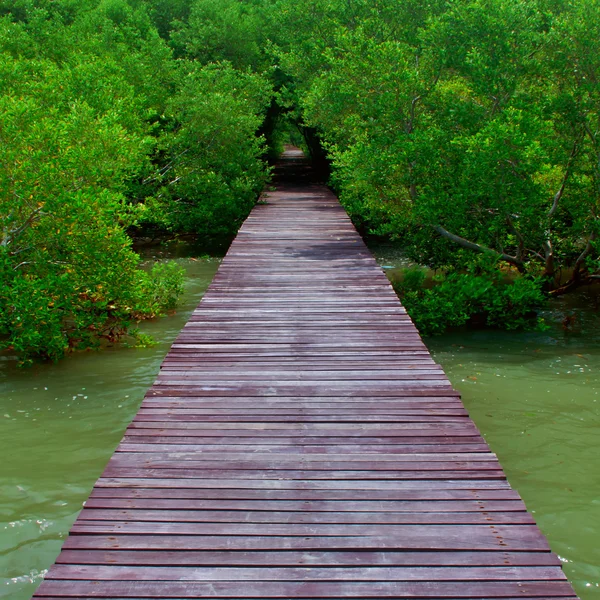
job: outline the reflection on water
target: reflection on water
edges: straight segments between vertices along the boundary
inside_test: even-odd
[[[13,361],[4,360],[0,362],[0,516],[0,596],[18,600],[28,600],[38,584],[44,572],[56,557],[65,536],[123,434],[125,428],[135,414],[145,392],[153,382],[163,357],[210,282],[218,266],[218,259],[177,259],[189,274],[184,301],[177,315],[142,324],[141,328],[160,342],[155,347],[132,349],[120,348],[80,354],[58,363],[37,365],[30,369],[18,369]]]

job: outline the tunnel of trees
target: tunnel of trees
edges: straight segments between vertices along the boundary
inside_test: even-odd
[[[427,332],[438,331],[483,310],[487,324],[512,328],[532,325],[548,296],[559,296],[600,279],[600,3],[587,0],[335,0],[0,0],[0,349],[10,350],[26,361],[34,357],[57,359],[74,350],[94,347],[132,332],[137,321],[153,317],[175,305],[183,279],[176,266],[160,262],[150,271],[141,269],[131,241],[138,235],[191,234],[208,243],[230,241],[269,180],[272,162],[286,140],[302,145],[324,173],[361,232],[399,241],[410,259],[442,274],[433,290],[423,285],[423,271],[408,272],[398,289],[417,322]]]

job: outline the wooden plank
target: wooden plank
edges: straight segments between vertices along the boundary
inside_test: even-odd
[[[216,392],[212,397],[197,397],[192,395],[184,397],[170,396],[161,394],[153,395],[147,395],[144,399],[143,405],[147,407],[165,405],[190,409],[195,408],[211,407],[227,410],[243,407],[247,409],[262,409],[268,411],[280,408],[292,408],[298,410],[308,410],[316,408],[327,408],[337,410],[348,410],[352,412],[359,409],[370,409],[374,414],[383,409],[403,410],[410,409],[441,409],[448,408],[465,410],[457,396],[416,397],[395,397],[384,399],[379,399],[372,409],[373,401],[370,397],[337,397],[333,396],[321,397],[317,396],[304,400],[300,397],[282,397],[262,398],[258,403],[255,397],[231,396],[222,397]]]
[[[280,490],[291,489],[296,491],[303,490],[377,490],[397,492],[403,485],[405,489],[504,489],[510,487],[503,478],[494,477],[490,478],[438,479],[410,479],[402,480],[395,478],[388,480],[376,479],[343,479],[337,480],[330,477],[322,479],[288,479],[281,477],[276,479],[244,477],[230,478],[211,478],[207,476],[195,478],[185,477],[184,473],[178,472],[171,477],[167,477],[164,471],[154,473],[149,470],[144,472],[144,476],[137,477],[132,474],[128,476],[122,473],[120,477],[103,476],[96,482],[96,487],[116,487],[178,489],[184,488],[193,489],[241,489]]]
[[[199,398],[206,397],[237,397],[244,396],[258,398],[275,398],[297,397],[301,393],[311,397],[332,398],[363,398],[368,394],[372,399],[405,397],[410,398],[441,396],[446,397],[451,396],[453,391],[451,387],[440,382],[443,385],[417,387],[417,384],[382,388],[366,388],[358,389],[354,386],[340,386],[331,384],[319,386],[286,386],[273,384],[260,386],[223,384],[187,386],[155,386],[148,392],[148,396],[176,396],[180,398],[191,397]]]
[[[214,500],[159,498],[107,498],[95,496],[88,499],[79,518],[88,519],[92,510],[103,509],[118,509],[124,511],[139,510],[188,511],[221,511],[229,513],[233,511],[243,511],[245,520],[246,511],[257,511],[282,513],[287,519],[287,513],[291,511],[299,512],[300,515],[309,515],[314,512],[333,513],[334,518],[344,518],[339,514],[346,512],[352,513],[370,511],[370,516],[377,512],[390,513],[406,513],[463,512],[476,512],[486,515],[491,512],[499,512],[526,511],[525,504],[520,500],[458,500],[381,501],[351,500],[347,501],[259,500],[229,500],[221,498]],[[195,513],[189,515],[194,518]]]
[[[152,438],[142,443],[137,443],[139,438],[132,440],[126,439],[117,447],[116,452],[163,452],[180,453],[193,452],[198,460],[205,456],[217,452],[226,458],[229,453],[259,453],[263,452],[280,457],[285,460],[287,453],[301,457],[309,457],[314,454],[325,456],[335,455],[340,453],[344,456],[374,458],[390,456],[399,457],[406,455],[410,457],[425,454],[431,454],[433,460],[440,455],[462,453],[485,456],[492,455],[487,445],[482,443],[446,444],[376,444],[359,443],[348,445],[337,444],[333,446],[321,445],[294,444],[284,445],[267,444],[263,445],[253,443],[249,444],[193,444],[161,443]]]
[[[186,416],[190,416],[190,421],[194,417],[201,417],[205,423],[214,422],[224,423],[259,422],[263,423],[272,422],[310,423],[343,422],[355,423],[360,422],[421,423],[426,421],[425,416],[396,414],[382,415],[343,415],[339,416],[333,415],[312,415],[308,414],[271,416],[267,417],[263,415],[243,415],[235,414],[230,416],[224,415],[175,415],[167,414],[166,419],[171,420],[181,420]],[[460,415],[455,416],[431,416],[426,422],[460,422]],[[140,411],[139,417],[135,422],[151,422],[155,419],[164,420],[165,415],[148,414]]]
[[[263,535],[257,531],[256,535],[225,533],[221,535],[197,534],[177,534],[171,531],[149,533],[113,531],[107,532],[91,525],[78,525],[77,534],[69,536],[63,545],[64,549],[149,550],[177,550],[181,551],[214,550],[244,551],[249,550],[304,550],[326,552],[338,550],[436,550],[461,552],[477,550],[490,551],[550,551],[547,542],[536,528],[528,525],[514,526],[503,526],[508,530],[513,529],[514,533],[510,536],[499,533],[495,526],[459,525],[448,526],[436,525],[432,527],[415,526],[411,536],[401,536],[397,525],[385,535],[340,535],[338,530],[337,534],[325,536],[307,534],[289,535]],[[143,524],[132,523],[131,526],[144,530]],[[158,529],[158,524],[152,523],[152,527]],[[256,529],[265,529],[262,524]]]
[[[142,456],[127,454],[123,455],[115,454],[109,464],[113,468],[176,469],[194,470],[201,469],[206,471],[219,470],[229,471],[233,470],[290,471],[294,467],[301,465],[303,471],[317,470],[322,471],[400,471],[404,470],[418,471],[478,470],[483,471],[500,469],[499,464],[496,460],[484,461],[442,461],[438,460],[404,461],[393,462],[389,461],[324,461],[312,460],[308,461],[298,460],[282,464],[278,459],[268,458],[260,460],[256,459],[240,458],[225,461],[220,457],[216,460],[195,460],[195,457],[183,457],[167,458],[146,454]]]
[[[226,421],[233,421],[235,416],[241,422],[250,418],[263,418],[264,422],[273,421],[287,421],[294,422],[293,419],[312,418],[319,420],[339,422],[364,422],[371,421],[379,423],[387,421],[391,416],[398,422],[408,421],[413,422],[429,422],[446,421],[462,422],[467,415],[466,411],[460,407],[430,408],[426,406],[410,409],[390,408],[369,409],[358,406],[349,411],[344,407],[324,409],[318,406],[295,407],[290,405],[285,405],[268,409],[257,407],[256,403],[249,403],[236,407],[209,409],[203,408],[185,407],[160,403],[150,404],[146,402],[141,407],[138,414],[145,417],[176,416],[193,416],[200,417],[207,422],[214,421],[221,417]]]
[[[445,481],[449,479],[460,480],[502,480],[506,477],[500,469],[492,470],[481,470],[475,469],[467,470],[427,471],[379,471],[374,473],[367,470],[361,471],[343,471],[339,470],[325,471],[293,470],[280,470],[276,471],[235,469],[219,470],[172,468],[140,468],[114,467],[110,465],[105,470],[102,477],[125,480],[132,478],[145,478],[151,481],[155,479],[164,480],[168,478],[176,479],[180,477],[183,485],[193,483],[195,479],[203,479],[209,476],[213,480],[231,480],[235,478],[241,481],[255,481],[269,480],[274,477],[294,481],[311,479],[315,481],[319,480],[352,482],[356,480],[362,484],[367,480],[382,481],[423,480],[431,481],[436,480]]]
[[[258,505],[254,510],[200,510],[196,508],[192,510],[107,509],[84,508],[78,518],[79,522],[88,521],[126,521],[180,523],[240,523],[255,524],[259,523],[292,524],[310,523],[315,524],[385,524],[389,525],[410,524],[534,524],[533,518],[525,511],[524,506],[520,512],[503,510],[497,514],[491,514],[487,511],[478,510],[462,511],[440,511],[430,503],[427,511],[401,512],[366,512],[355,504],[352,510],[319,512],[302,510],[298,511],[284,511],[277,507],[272,511],[262,511]]]
[[[43,582],[37,593],[38,597],[61,595],[65,597],[82,596],[86,597],[153,598],[319,598],[469,598],[552,597],[572,597],[572,587],[566,582],[559,581],[547,582],[529,581],[511,582],[444,582],[442,586],[436,582],[253,582],[183,582],[173,581],[129,582],[125,585],[117,581],[58,581],[49,579]]]
[[[442,424],[422,423],[417,425],[398,423],[391,424],[385,423],[316,423],[312,424],[268,423],[261,424],[251,423],[207,423],[190,418],[182,423],[164,421],[145,423],[134,420],[130,428],[154,429],[158,428],[169,429],[214,430],[221,435],[225,432],[231,430],[238,435],[242,432],[253,434],[260,432],[273,436],[281,433],[288,436],[294,436],[298,434],[305,436],[317,435],[348,436],[359,435],[380,437],[406,435],[415,436],[432,434],[436,435],[476,435],[477,431],[473,423],[465,419],[460,423],[446,423]]]
[[[478,444],[483,441],[480,435],[465,436],[439,436],[429,435],[416,437],[407,432],[406,436],[394,436],[386,437],[364,436],[351,437],[343,436],[326,436],[325,441],[321,436],[309,437],[305,436],[293,437],[271,437],[267,434],[241,437],[235,436],[222,436],[218,435],[210,436],[189,430],[135,429],[129,428],[123,440],[131,442],[190,444],[194,445],[203,444],[257,445],[273,445],[279,446],[283,444],[303,446],[313,445],[319,447],[326,443],[348,445],[353,443],[377,445],[388,447],[394,445],[401,446],[427,444],[435,445],[446,444],[444,445],[457,444],[462,447],[466,444]]]
[[[484,489],[483,485],[473,486],[471,481],[468,486],[455,485],[439,488],[432,484],[428,486],[419,485],[415,487],[414,482],[402,482],[394,489],[389,490],[357,489],[305,489],[294,486],[288,489],[225,488],[221,487],[207,488],[190,487],[170,488],[165,493],[165,488],[158,486],[152,487],[148,485],[144,487],[109,485],[102,487],[103,479],[92,491],[91,498],[142,498],[199,499],[246,500],[275,501],[288,500],[307,502],[318,501],[371,501],[375,502],[405,500],[434,500],[441,501],[461,499],[482,500],[519,499],[519,495],[503,482]]]
[[[427,529],[419,524],[401,525],[375,523],[371,524],[285,523],[220,523],[121,521],[91,521],[77,520],[70,531],[74,534],[108,534],[161,536],[186,536],[202,538],[247,536],[259,538],[258,544],[269,538],[314,536],[321,539],[342,536],[369,539],[388,537],[398,541],[392,542],[399,547],[430,549],[438,548],[471,549],[478,546],[499,549],[505,545],[515,548],[512,544],[521,544],[522,549],[529,550],[547,549],[547,542],[535,525],[521,524],[517,527],[503,524],[484,524],[454,525],[437,524]],[[337,539],[329,541],[333,545],[337,544]]]
[[[340,423],[364,423],[373,422],[382,423],[386,422],[397,423],[461,423],[461,415],[445,416],[411,415],[394,414],[382,415],[363,415],[359,414],[338,416],[334,415],[311,414],[275,415],[269,417],[254,414],[242,415],[237,414],[229,415],[210,415],[191,413],[183,414],[179,413],[175,414],[171,411],[167,411],[156,414],[152,412],[140,411],[135,423],[141,423],[185,421],[187,416],[190,422],[202,420],[203,423],[250,423],[254,422],[263,423],[327,423],[331,422]]]
[[[270,452],[265,451],[261,452],[250,446],[247,451],[228,452],[218,450],[218,457],[213,452],[203,453],[198,448],[186,449],[176,451],[167,445],[163,451],[149,445],[141,455],[137,452],[133,455],[120,456],[116,453],[111,462],[122,460],[135,461],[139,464],[149,460],[161,460],[192,461],[197,462],[218,460],[219,464],[229,461],[255,461],[261,469],[266,461],[273,464],[273,468],[280,468],[287,463],[321,463],[325,460],[328,465],[332,461],[354,461],[353,465],[365,466],[369,469],[376,468],[372,465],[388,461],[413,466],[417,463],[422,464],[429,468],[433,468],[436,463],[443,463],[439,468],[446,468],[448,461],[464,464],[465,460],[480,463],[493,461],[494,468],[498,468],[494,453],[488,452],[437,453],[432,452],[428,453],[390,454],[381,452],[374,454],[366,454],[362,452],[337,454],[329,453],[303,453],[301,448],[297,450],[293,447],[289,447],[291,454],[281,453],[274,455]],[[336,462],[335,467],[340,465]]]
[[[171,551],[133,550],[64,550],[58,558],[57,562],[67,564],[125,565],[160,566],[168,565],[181,566],[189,565],[226,566],[309,566],[313,565],[328,566],[394,566],[437,567],[450,565],[467,567],[488,566],[561,566],[561,561],[551,552],[465,551],[460,552],[444,551],[431,552],[389,551],[382,552],[378,551],[330,551],[317,553],[298,551],[190,551],[183,552]]]
[[[213,567],[204,566],[200,568],[171,566],[165,567],[156,566],[148,567],[65,565],[55,567],[49,579],[65,580],[126,581],[279,581],[422,581],[521,581],[525,580],[562,581],[566,579],[559,566],[529,567],[425,567],[330,567],[326,568],[310,567],[283,568]]]
[[[370,598],[504,599],[575,598],[556,558],[519,496],[508,484],[495,455],[490,451],[440,367],[436,365],[390,285],[333,194],[323,186],[291,187],[281,184],[248,217],[203,298],[166,356],[157,378],[74,525],[55,564],[34,596],[48,600],[83,598],[143,599],[158,598]],[[291,170],[307,170],[296,157]]]

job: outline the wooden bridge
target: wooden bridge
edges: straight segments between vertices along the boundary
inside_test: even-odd
[[[203,300],[171,348],[156,381],[77,520],[55,564],[36,593],[36,598],[320,598],[477,598],[481,599],[576,598],[556,558],[474,425],[440,367],[435,364],[387,280],[330,190],[299,179],[300,184],[283,181],[275,192],[266,194],[242,227]],[[299,157],[288,154],[288,163],[303,171]]]

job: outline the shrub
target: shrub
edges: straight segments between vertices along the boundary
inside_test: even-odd
[[[441,334],[449,328],[474,323],[484,323],[489,326],[511,330],[518,329],[533,329],[543,327],[543,322],[538,317],[538,311],[544,307],[546,300],[541,288],[542,281],[525,277],[520,277],[510,282],[505,282],[503,273],[497,270],[489,269],[464,273],[452,272],[435,277],[430,287],[426,287],[426,271],[420,268],[404,270],[403,276],[399,282],[394,283],[394,288],[415,324],[423,335]]]

